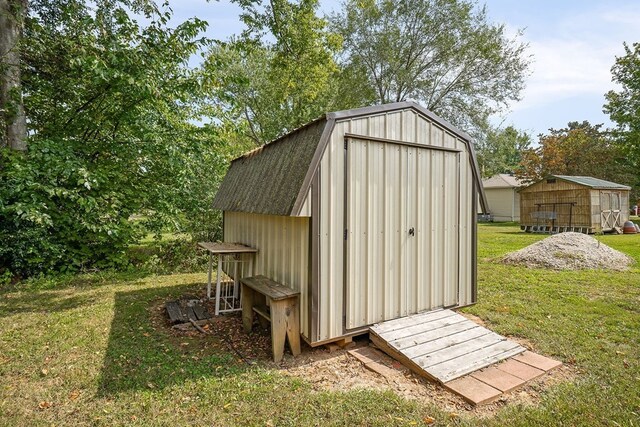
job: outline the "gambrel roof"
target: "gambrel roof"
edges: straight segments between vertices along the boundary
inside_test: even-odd
[[[423,107],[413,102],[394,103],[328,113],[324,116],[297,129],[263,146],[249,152],[233,160],[213,201],[213,207],[220,210],[287,216],[294,216],[299,213],[310,187],[312,179],[318,168],[322,155],[331,135],[336,121],[340,120],[401,110],[411,109],[439,125],[462,140],[468,148],[473,173],[482,207],[487,206],[471,137]]]

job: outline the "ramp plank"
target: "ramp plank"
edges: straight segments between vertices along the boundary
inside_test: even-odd
[[[420,345],[427,345],[433,341],[453,335],[454,339],[457,334],[465,332],[472,329],[483,328],[473,323],[463,322],[453,324],[434,330],[429,330],[400,339],[392,340],[391,344],[400,349],[408,349],[408,348]]]
[[[525,351],[523,347],[493,332],[450,310],[439,310],[432,312],[422,313],[374,325],[370,329],[370,337],[375,345],[404,364],[418,374],[442,383],[447,382]]]
[[[463,316],[456,315],[454,316],[450,316],[423,323],[414,323],[413,325],[407,326],[402,329],[397,329],[384,333],[389,341],[397,341],[404,338],[409,338],[427,331],[433,331],[435,332],[442,328],[462,323],[466,320]]]
[[[409,357],[418,359],[417,358],[423,357],[432,353],[450,348],[458,344],[489,334],[490,332],[481,327],[474,327],[452,336],[447,336],[411,347],[403,349],[401,350]]]
[[[435,311],[425,312],[410,316],[383,322],[373,326],[380,332],[389,332],[395,330],[402,329],[416,324],[417,323],[426,323],[446,317],[455,315],[456,313],[450,310],[437,310]]]

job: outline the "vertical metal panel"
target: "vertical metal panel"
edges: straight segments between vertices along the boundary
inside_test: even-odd
[[[320,189],[320,274],[318,319],[319,327],[318,341],[322,341],[343,335],[343,261],[343,239],[344,223],[343,219],[344,205],[344,133],[349,131],[350,121],[346,121],[337,124],[322,158],[320,166]]]
[[[474,192],[474,177],[472,171],[468,168],[463,166],[470,164],[468,153],[462,152],[460,160],[461,169],[460,167],[461,191],[460,198],[461,202],[460,213],[460,259],[462,260],[459,266],[460,272],[460,292],[459,305],[467,305],[473,303],[472,288],[475,278],[473,271],[475,267],[475,262],[473,249],[475,241],[476,231],[475,221],[477,217],[476,212],[466,207],[478,205],[478,199]]]
[[[308,289],[309,269],[309,218],[303,217],[290,217],[255,214],[225,211],[224,235],[226,241],[242,243],[257,248],[259,252],[255,255],[254,274],[263,274],[278,282],[301,292],[300,301],[301,317],[301,332],[305,337],[310,338],[309,316],[307,315],[309,294]]]
[[[320,272],[317,342],[344,336],[343,325],[357,325],[365,319],[380,317],[390,319],[412,312],[435,308],[446,303],[468,304],[472,302],[472,277],[473,199],[473,176],[465,143],[415,111],[408,110],[338,121],[321,161],[319,266]],[[361,182],[348,184],[358,186],[364,205],[350,213],[361,219],[349,228],[349,243],[357,242],[366,247],[380,247],[377,251],[367,250],[357,254],[361,261],[343,271],[343,258],[350,256],[351,246],[344,245],[345,209],[345,160],[344,133],[348,133],[465,150],[459,154],[413,148],[391,144],[367,142],[367,149],[357,154],[357,164],[363,166]],[[408,223],[413,218],[416,234],[409,246],[401,240],[408,231]],[[344,282],[351,280],[361,282],[362,291],[344,288]],[[411,186],[408,198],[396,189]],[[399,283],[403,281],[413,285],[402,289]],[[353,314],[345,309],[355,303]],[[445,286],[445,280],[457,282],[453,285]],[[346,312],[353,318],[342,321]],[[384,224],[383,231],[376,233],[368,230],[378,230]],[[403,213],[398,207],[407,204]],[[393,238],[384,233],[391,233],[399,237]],[[452,196],[442,203],[449,192]],[[412,263],[416,269],[407,269]],[[390,165],[383,171],[382,165]]]

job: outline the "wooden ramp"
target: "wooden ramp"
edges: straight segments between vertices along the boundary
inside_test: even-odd
[[[377,324],[370,328],[370,338],[376,346],[404,364],[420,375],[430,378],[443,384],[500,361],[524,352],[525,348],[516,343],[477,324],[461,315],[449,310],[439,310],[418,314]]]

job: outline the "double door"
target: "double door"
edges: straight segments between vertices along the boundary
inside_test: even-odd
[[[346,139],[345,166],[345,329],[348,330],[436,308],[453,306],[458,303],[459,267],[460,153],[454,150],[426,148],[411,144],[355,139]]]

